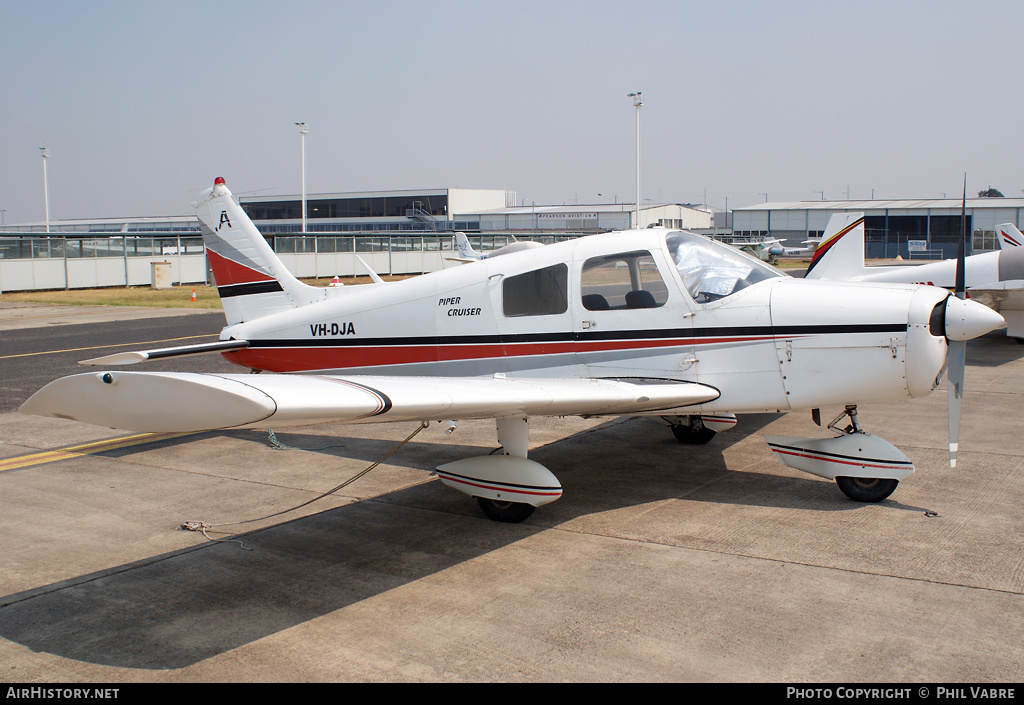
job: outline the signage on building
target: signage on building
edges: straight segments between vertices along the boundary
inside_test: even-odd
[[[598,213],[551,213],[547,214],[541,213],[536,216],[541,219],[555,219],[578,218],[598,218]]]

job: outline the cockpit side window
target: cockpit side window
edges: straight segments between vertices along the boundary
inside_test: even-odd
[[[591,258],[584,262],[581,278],[581,300],[584,308],[591,311],[648,308],[656,308],[664,305],[668,297],[667,288],[654,260],[648,251],[635,251]]]
[[[564,313],[568,310],[567,296],[568,267],[563,263],[510,277],[503,281],[502,286],[503,313],[507,317],[547,315]]]
[[[667,235],[667,244],[672,258],[686,288],[696,303],[709,303],[732,295],[747,287],[770,278],[782,276],[779,272],[755,258],[734,248],[688,232],[672,232]]]

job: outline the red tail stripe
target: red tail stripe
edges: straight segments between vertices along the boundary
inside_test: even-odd
[[[273,281],[274,277],[237,262],[208,249],[207,254],[216,284],[222,286],[268,281]]]

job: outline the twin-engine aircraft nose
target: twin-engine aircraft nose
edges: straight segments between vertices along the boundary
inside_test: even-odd
[[[945,312],[945,335],[948,340],[955,341],[964,341],[976,338],[1006,326],[1006,322],[1000,314],[990,308],[970,299],[960,299],[955,296],[949,296],[946,301]]]

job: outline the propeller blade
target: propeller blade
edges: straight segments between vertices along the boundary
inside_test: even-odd
[[[948,339],[948,364],[947,377],[948,391],[947,412],[950,467],[955,468],[957,461],[964,378],[965,374],[966,340],[956,340]],[[956,297],[962,301],[966,299],[965,272],[966,228],[966,174],[965,174],[962,200],[961,221],[961,232],[957,250],[957,257],[954,292]],[[947,311],[947,327],[950,325]]]
[[[948,390],[948,430],[950,467],[956,467],[957,459],[965,365],[966,341],[959,341],[953,340],[949,342],[947,378]]]
[[[957,298],[965,299],[966,295],[965,276],[965,254],[967,237],[966,220],[966,175],[965,173],[961,217],[961,236],[958,244],[955,280],[955,287],[954,291]]]

